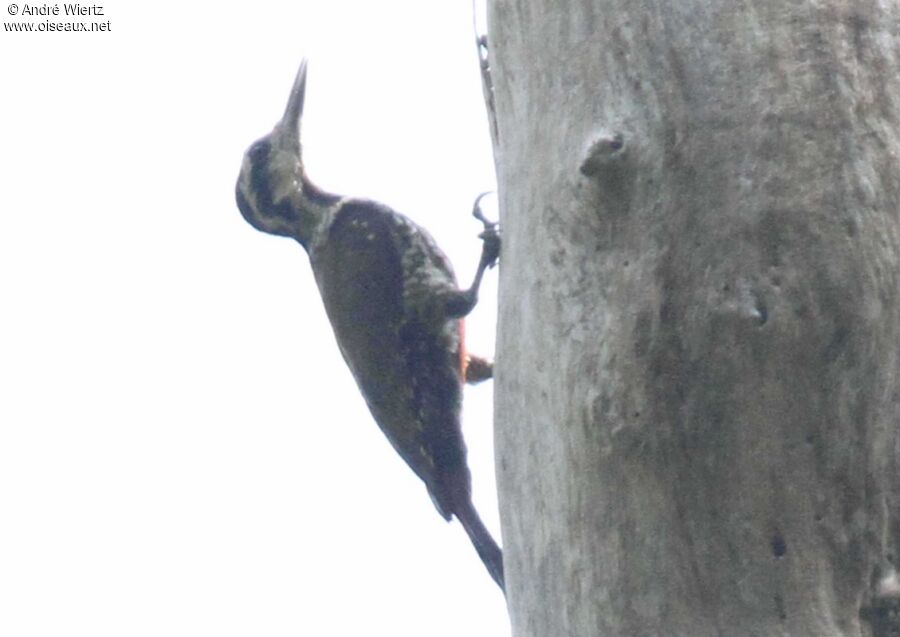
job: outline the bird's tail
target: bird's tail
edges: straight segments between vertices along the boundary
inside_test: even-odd
[[[502,551],[484,525],[473,505],[470,497],[466,498],[460,498],[454,512],[467,533],[473,545],[492,578],[505,593],[505,588]]]

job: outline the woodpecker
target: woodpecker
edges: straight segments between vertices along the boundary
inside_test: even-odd
[[[460,422],[462,383],[482,381],[492,374],[488,363],[468,356],[464,348],[463,319],[475,306],[483,273],[497,263],[500,247],[498,227],[481,216],[478,196],[472,213],[484,224],[482,252],[472,286],[460,290],[450,263],[428,232],[388,206],[366,199],[337,196],[319,189],[307,179],[302,159],[300,134],[308,64],[302,60],[283,116],[271,133],[252,144],[245,154],[236,187],[237,206],[245,219],[259,231],[295,239],[305,249],[340,350],[377,424],[403,459],[424,483],[438,511],[448,522],[454,515],[461,523],[492,578],[504,589],[502,553],[472,504],[470,476]]]

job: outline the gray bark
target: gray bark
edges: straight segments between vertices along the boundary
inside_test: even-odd
[[[887,635],[900,529],[898,507],[900,292],[900,7],[891,1],[692,0],[660,3],[625,0],[493,0],[489,6],[490,50],[500,140],[497,157],[504,237],[496,377],[498,471],[509,603],[515,637],[594,636]]]

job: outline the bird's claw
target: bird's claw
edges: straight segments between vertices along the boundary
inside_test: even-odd
[[[485,217],[481,208],[481,200],[490,193],[491,195],[493,191],[487,191],[479,194],[474,203],[472,213],[473,217],[482,222],[486,231],[496,227],[498,223],[490,221]]]
[[[477,198],[473,206],[473,217],[482,222],[484,229],[478,236],[483,242],[483,247],[481,261],[486,267],[493,268],[496,264],[500,254],[501,242],[498,224],[487,219],[481,209],[480,202],[486,195],[491,194],[491,190],[480,194]]]

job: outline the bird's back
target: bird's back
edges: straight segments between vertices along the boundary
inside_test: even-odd
[[[321,240],[309,250],[314,273],[340,348],[376,421],[397,451],[426,484],[439,511],[448,519],[453,512],[454,489],[468,490],[468,472],[465,467],[465,448],[460,428],[461,381],[460,374],[460,321],[444,317],[439,306],[440,289],[456,290],[456,283],[450,264],[425,231],[391,209],[371,201],[347,201],[340,208]]]

